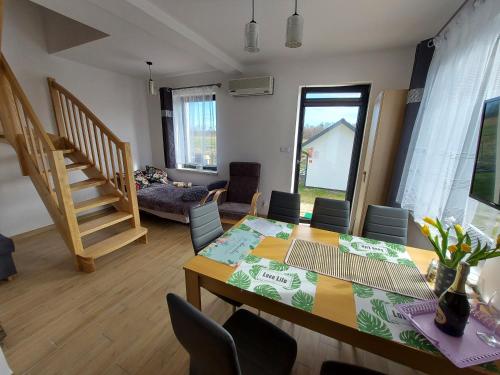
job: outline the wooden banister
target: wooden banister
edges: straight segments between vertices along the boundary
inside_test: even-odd
[[[83,154],[102,175],[108,183],[123,200],[123,208],[134,215],[134,226],[140,227],[135,184],[133,177],[133,166],[130,145],[122,141],[84,104],[69,91],[58,83],[52,78],[48,78],[48,82],[59,135],[64,137],[74,145],[79,152]]]

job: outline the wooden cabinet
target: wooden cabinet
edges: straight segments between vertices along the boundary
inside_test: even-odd
[[[364,159],[360,164],[361,177],[356,188],[359,192],[351,214],[354,219],[352,223],[353,234],[357,235],[361,234],[366,211],[368,204],[382,205],[386,204],[395,160],[399,145],[406,106],[407,90],[391,90],[383,90],[377,97],[373,107],[371,123],[367,136],[367,145]]]

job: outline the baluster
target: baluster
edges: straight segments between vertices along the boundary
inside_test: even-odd
[[[86,135],[86,121],[84,121],[84,118],[87,118],[84,115],[83,111],[80,111],[80,121],[82,136],[84,140],[85,155],[86,155],[88,159],[90,159],[89,154],[90,150],[89,145],[89,137],[87,133]]]
[[[61,92],[57,90],[57,94],[59,98],[59,102],[60,106],[61,117],[63,121],[66,135],[66,137],[69,141],[70,137],[70,130],[68,126],[66,118],[64,114],[63,103],[63,96]]]
[[[103,152],[103,154],[105,165],[107,180],[110,181],[110,174],[108,162],[108,154],[106,148],[105,136],[103,132],[101,130],[101,140]]]
[[[112,146],[112,143],[109,137],[108,138],[108,146],[110,154],[111,159],[111,163],[113,176],[114,183],[116,188],[118,189],[118,185],[117,181],[116,170],[114,155],[114,150]]]
[[[49,192],[54,195],[54,191],[53,191],[51,186],[49,177],[48,172],[50,168],[49,166],[48,168],[48,162],[46,165],[46,159],[45,161],[46,156],[41,139],[42,138],[38,138],[38,142],[41,152],[41,157],[43,168],[43,173],[44,171],[45,178]]]
[[[98,156],[99,164],[99,168],[102,174],[104,175],[104,171],[102,159],[102,153],[100,148],[99,135],[98,136],[100,130],[96,127],[95,123],[93,123],[94,132],[96,144],[96,147]]]
[[[83,146],[81,134],[80,130],[81,126],[79,126],[79,122],[77,114],[78,107],[73,103],[72,102],[73,116],[75,123],[76,131],[78,138],[78,142],[80,151],[83,153]]]
[[[127,194],[125,193],[124,176],[123,156],[121,146],[119,149],[117,146],[117,154],[119,170],[120,184],[120,189],[123,194],[124,197],[128,200]]]
[[[79,142],[78,131],[76,123],[76,120],[73,114],[74,109],[74,105],[72,101],[70,99],[66,99],[68,100],[68,112],[73,132],[74,138],[74,142],[73,142],[75,146],[78,150],[82,150]]]
[[[90,121],[90,120],[86,115],[87,132],[89,139],[91,153],[91,157],[90,159],[95,166],[96,164],[96,159],[95,154],[94,143],[95,137],[91,128]]]
[[[76,144],[74,130],[71,123],[70,118],[69,106],[68,102],[68,98],[64,95],[64,114],[70,131],[68,134],[68,139],[70,138],[69,135],[70,134],[71,134],[71,138],[70,140],[74,145]]]
[[[26,131],[27,126],[25,126],[26,122],[25,118],[23,122],[21,116],[21,111],[19,107],[20,103],[19,99],[15,96],[14,97],[14,101],[18,118],[19,123],[25,142],[28,153],[30,153],[29,143],[28,138],[27,129]],[[24,109],[22,112],[24,117]]]

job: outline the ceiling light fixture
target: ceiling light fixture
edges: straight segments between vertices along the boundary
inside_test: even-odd
[[[250,52],[259,52],[259,26],[256,22],[254,18],[254,0],[252,0],[252,20],[245,25],[245,45],[244,50]]]
[[[302,45],[303,23],[303,17],[297,13],[297,0],[295,0],[295,11],[287,20],[286,43],[285,42],[286,47],[291,48],[297,48]]]
[[[154,80],[152,79],[152,75],[151,68],[153,64],[151,61],[147,61],[146,64],[148,65],[149,71],[148,90],[149,94],[153,96],[157,95],[156,94],[156,87]]]

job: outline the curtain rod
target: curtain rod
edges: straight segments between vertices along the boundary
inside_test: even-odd
[[[213,86],[216,86],[220,88],[223,85],[220,83],[213,83],[211,84],[200,85],[194,86],[180,87],[176,88],[172,88],[172,91],[177,90],[184,89],[197,88]]]
[[[456,16],[464,7],[468,2],[470,0],[465,0],[460,6],[453,14],[448,20],[433,37],[434,38],[438,37],[446,28],[452,21]]]

